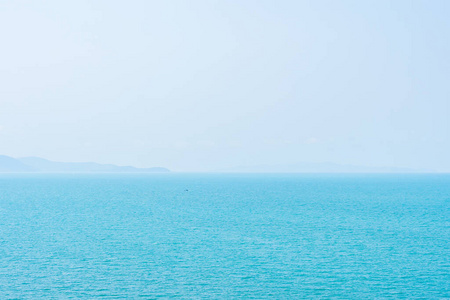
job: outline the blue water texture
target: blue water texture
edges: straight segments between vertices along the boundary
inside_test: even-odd
[[[169,298],[192,299],[450,299],[450,174],[335,175],[317,174],[120,174],[2,174],[0,178],[0,299],[63,299],[72,298],[95,299],[146,299]]]

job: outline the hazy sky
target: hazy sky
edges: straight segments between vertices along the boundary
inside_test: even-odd
[[[309,1],[251,1],[162,1],[94,1],[90,0],[60,1],[0,1],[0,153],[16,157],[37,156],[60,161],[92,161],[144,167],[161,166],[180,171],[214,170],[242,165],[285,164],[300,162],[329,162],[369,166],[390,166],[433,169],[450,173],[450,0],[403,1],[399,0]]]

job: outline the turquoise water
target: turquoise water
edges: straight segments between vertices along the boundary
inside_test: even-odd
[[[152,175],[0,175],[0,299],[103,298],[232,298],[281,299],[342,298],[346,299],[415,298],[437,299],[450,298],[450,175],[242,175],[156,174]]]

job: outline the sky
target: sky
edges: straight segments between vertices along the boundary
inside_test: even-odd
[[[0,2],[0,153],[15,157],[36,156],[58,161],[111,163],[141,167],[163,166],[176,171],[213,171],[238,166],[294,164],[301,162],[326,162],[376,167],[401,167],[450,172],[450,0],[392,0],[236,1],[193,0],[187,1],[110,0],[106,1],[6,0]]]

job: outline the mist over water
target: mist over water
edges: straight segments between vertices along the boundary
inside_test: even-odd
[[[0,155],[15,157],[39,157],[58,162],[93,162],[145,168],[159,166],[180,172],[207,172],[259,166],[292,166],[299,163],[330,163],[375,168],[394,168],[450,172],[450,75],[448,62],[450,26],[450,0],[382,0],[378,1],[332,0],[301,1],[297,0],[196,1],[92,0],[63,1],[5,0],[0,2],[0,130]]]
[[[450,38],[450,0],[384,0],[374,1],[337,0],[159,1],[135,0],[21,1],[5,0],[0,2],[0,299],[150,299],[161,298],[210,299],[450,299]]]
[[[2,174],[0,180],[0,298],[95,298],[99,297],[136,298],[178,297],[183,298],[326,298],[335,297],[359,299],[370,298],[450,298],[450,230],[448,218],[450,211],[450,175],[323,175],[178,174],[45,175],[41,174],[15,175]]]

